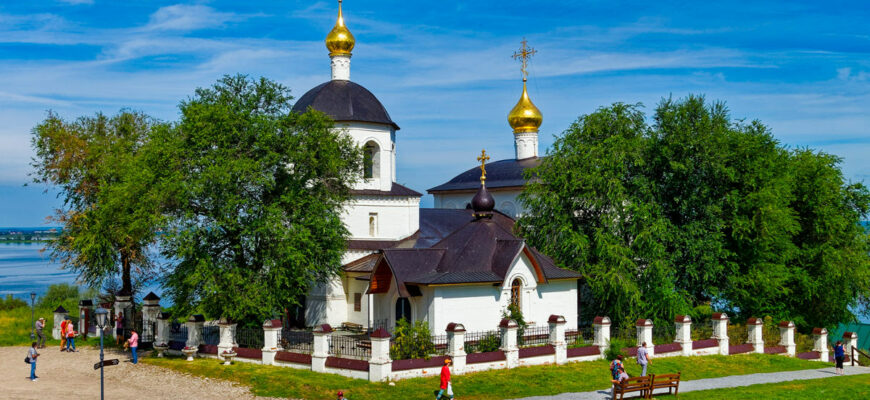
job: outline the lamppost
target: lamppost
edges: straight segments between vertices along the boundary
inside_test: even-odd
[[[103,337],[105,332],[104,329],[107,323],[108,311],[100,306],[95,312],[97,328],[99,329],[100,341],[100,360],[101,394],[101,400],[104,399],[104,386],[103,363],[104,358],[103,345]]]
[[[34,324],[34,308],[36,293],[31,291],[30,295],[31,299],[31,333],[30,335],[31,341],[35,341]]]

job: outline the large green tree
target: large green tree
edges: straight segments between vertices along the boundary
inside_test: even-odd
[[[870,198],[864,185],[844,181],[837,157],[808,150],[789,150],[780,145],[761,122],[733,121],[723,103],[707,103],[702,97],[692,96],[681,100],[665,99],[659,104],[649,125],[637,107],[617,104],[581,117],[559,137],[542,165],[528,174],[532,180],[521,197],[530,211],[519,220],[519,227],[529,240],[565,266],[585,273],[588,298],[582,311],[586,318],[604,313],[623,325],[640,316],[669,324],[674,314],[689,312],[692,307],[707,304],[739,316],[764,315],[795,320],[801,327],[828,326],[851,318],[855,306],[870,293],[869,239],[859,222],[867,216]]]
[[[64,227],[58,239],[48,243],[53,258],[79,274],[80,279],[91,286],[98,287],[108,280],[121,277],[121,293],[133,294],[135,273],[146,278],[153,266],[147,247],[154,242],[156,228],[162,221],[161,207],[162,195],[156,188],[151,168],[143,160],[143,148],[155,131],[166,130],[166,126],[141,113],[128,111],[122,111],[111,118],[102,114],[66,121],[53,113],[33,129],[32,144],[36,153],[32,163],[34,181],[56,186],[64,203],[52,219]]]
[[[291,95],[283,86],[267,79],[254,80],[244,76],[226,76],[211,87],[198,89],[193,97],[181,103],[181,121],[163,137],[153,142],[155,158],[163,160],[165,187],[172,200],[169,204],[170,222],[163,249],[176,265],[165,275],[164,286],[181,314],[196,310],[236,320],[257,321],[298,302],[313,283],[325,280],[338,271],[348,233],[340,218],[343,206],[350,198],[350,188],[362,169],[362,154],[348,135],[334,129],[331,120],[324,114],[311,110],[302,114],[291,113]]]

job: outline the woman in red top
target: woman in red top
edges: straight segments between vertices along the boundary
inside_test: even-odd
[[[454,398],[452,388],[450,381],[450,372],[449,367],[452,362],[450,358],[446,358],[443,366],[441,370],[440,379],[441,381],[440,386],[440,390],[436,394],[436,399],[441,400],[446,391],[446,396],[449,400]]]

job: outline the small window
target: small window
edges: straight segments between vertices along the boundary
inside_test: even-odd
[[[378,233],[377,230],[377,220],[378,214],[376,213],[370,213],[369,216],[369,233],[370,237],[376,237]]]
[[[521,297],[522,281],[518,278],[513,280],[511,287],[511,304],[515,305],[519,309],[521,310]]]
[[[379,159],[379,149],[376,143],[370,142],[364,146],[363,173],[363,177],[366,179],[371,179],[379,175],[380,170]]]
[[[354,296],[354,310],[355,312],[359,312],[361,311],[361,307],[362,293],[355,293]]]

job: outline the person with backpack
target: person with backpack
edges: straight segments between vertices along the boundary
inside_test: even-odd
[[[617,379],[619,373],[618,370],[623,367],[623,356],[618,354],[617,358],[611,361],[609,368],[611,375],[612,379]]]
[[[835,374],[840,375],[844,374],[843,364],[845,359],[845,349],[842,341],[838,340],[834,347],[834,355],[836,364],[835,369]]]
[[[75,338],[77,333],[74,328],[74,324],[70,321],[66,326],[66,330],[65,337],[66,335],[67,352],[77,352],[75,345]]]
[[[36,370],[36,361],[39,354],[37,351],[37,342],[32,342],[31,348],[28,350],[28,354],[24,361],[30,365],[31,369],[30,378],[32,382],[36,382],[38,378],[35,372]]]

